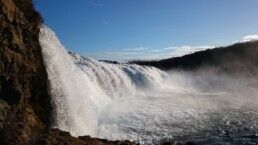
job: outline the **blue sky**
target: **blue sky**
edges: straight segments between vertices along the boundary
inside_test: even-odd
[[[245,35],[253,35],[258,34],[258,0],[75,0],[33,0],[36,6],[44,18],[45,22],[50,28],[54,30],[65,47],[71,51],[99,59],[111,59],[115,60],[134,59],[155,59],[172,56],[182,53],[189,52],[203,48],[203,46],[211,47],[221,45],[226,45],[242,39]]]

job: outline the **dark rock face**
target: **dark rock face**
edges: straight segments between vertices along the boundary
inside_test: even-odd
[[[42,19],[39,13],[34,8],[31,0],[0,0],[0,145],[12,145],[41,144],[45,145],[56,144],[73,144],[77,145],[86,144],[101,145],[105,144],[114,145],[129,145],[134,144],[128,141],[113,141],[115,142],[99,139],[95,139],[87,136],[78,138],[72,137],[69,133],[61,131],[57,129],[49,129],[51,124],[51,115],[53,111],[51,104],[51,98],[48,89],[48,77],[43,62],[39,40],[39,27],[42,23]]]
[[[40,16],[38,12],[34,10],[33,6],[30,0],[1,0],[0,3],[1,12],[0,15],[0,30],[1,34],[0,39],[0,82],[1,86],[0,93],[0,98],[8,103],[12,107],[14,107],[25,102],[32,106],[32,107],[35,112],[44,123],[49,124],[50,122],[50,111],[51,113],[50,96],[47,90],[47,75],[44,67],[43,62],[41,55],[41,49],[38,38],[39,32],[39,26],[42,21]]]
[[[38,12],[34,10],[33,6],[30,0],[0,0],[0,57],[0,97],[1,101],[0,105],[1,119],[0,123],[1,129],[1,144],[26,144],[40,132],[45,126],[50,124],[51,113],[50,96],[47,90],[47,75],[43,63],[41,55],[41,49],[38,38],[39,32],[39,26],[42,21]]]

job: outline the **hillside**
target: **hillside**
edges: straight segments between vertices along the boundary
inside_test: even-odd
[[[163,70],[189,70],[196,70],[204,68],[214,68],[220,72],[232,73],[236,72],[245,72],[247,71],[253,73],[257,73],[258,63],[258,41],[252,41],[243,43],[238,43],[228,46],[224,47],[220,47],[197,52],[180,57],[166,59],[154,61],[133,61],[129,62],[141,65],[153,66],[159,68]]]

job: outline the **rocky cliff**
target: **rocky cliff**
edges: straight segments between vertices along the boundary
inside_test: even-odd
[[[57,129],[50,129],[53,110],[51,104],[51,97],[48,91],[48,77],[43,63],[40,44],[39,43],[39,27],[42,23],[42,19],[39,13],[34,8],[31,0],[0,0],[0,145],[39,144],[74,144],[78,145],[83,144],[134,144],[128,141],[110,141],[99,139],[95,139],[87,136],[76,138],[71,136],[69,133],[61,131]]]
[[[46,126],[50,124],[51,113],[50,96],[47,90],[47,75],[43,63],[40,45],[38,40],[39,32],[39,25],[41,24],[42,20],[38,12],[34,10],[33,6],[30,0],[0,0],[0,7],[1,8],[0,15],[0,82],[1,116],[1,142],[10,144],[27,143],[33,138]]]

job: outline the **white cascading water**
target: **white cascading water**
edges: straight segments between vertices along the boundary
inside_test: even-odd
[[[258,91],[256,87],[249,89],[244,102],[241,95],[247,91],[241,85],[236,86],[237,83],[231,80],[218,77],[195,77],[189,74],[179,73],[171,73],[165,72],[153,67],[147,67],[129,64],[113,64],[82,57],[76,54],[69,54],[59,41],[54,32],[45,26],[41,27],[40,40],[44,60],[50,82],[50,86],[55,113],[55,122],[54,126],[62,130],[69,131],[73,136],[85,135],[116,140],[117,139],[126,139],[138,142],[142,144],[150,144],[159,143],[164,140],[191,140],[196,136],[211,136],[218,133],[223,135],[227,130],[231,131],[235,124],[230,124],[232,120],[238,120],[238,122],[245,122],[245,126],[250,130],[258,130],[258,126],[253,122],[258,119],[254,112],[250,111],[247,118],[235,114],[239,113],[238,109],[244,106],[258,106],[251,101],[257,98]],[[214,86],[214,82],[223,84],[225,88],[221,89],[219,85]],[[222,143],[216,137],[214,143]],[[226,82],[231,84],[226,89]],[[239,90],[233,94],[232,90]],[[240,129],[237,125],[235,130]],[[186,138],[190,136],[191,134],[192,138]],[[196,140],[201,141],[198,137]],[[228,93],[229,89],[232,92]],[[237,110],[236,113],[231,113]],[[229,111],[230,106],[232,110]],[[213,124],[219,125],[219,127]]]
[[[153,67],[143,67],[136,65],[119,65],[111,64],[94,60],[93,59],[83,58],[76,54],[70,55],[65,49],[59,41],[54,32],[45,26],[43,26],[41,30],[40,39],[44,58],[51,85],[51,92],[53,96],[53,102],[56,108],[56,126],[64,130],[70,131],[75,135],[83,135],[87,134],[92,135],[96,135],[96,131],[99,114],[105,107],[111,101],[117,98],[124,97],[134,97],[138,87],[152,87],[150,85],[161,86],[165,73]]]

